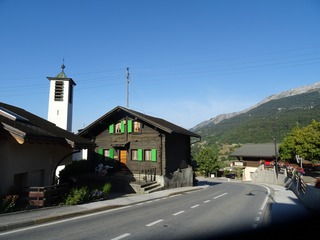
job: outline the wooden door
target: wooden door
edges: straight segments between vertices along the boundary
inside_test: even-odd
[[[127,151],[125,150],[120,150],[120,163],[126,165],[127,155]]]

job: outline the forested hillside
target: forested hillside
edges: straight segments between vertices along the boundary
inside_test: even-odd
[[[301,127],[305,126],[311,123],[312,120],[320,121],[320,94],[319,89],[314,91],[270,101],[246,112],[222,121],[217,124],[212,123],[194,130],[192,130],[202,136],[202,141],[209,145],[217,143],[261,143],[272,142],[275,135],[277,142],[281,142],[282,140],[297,124]]]

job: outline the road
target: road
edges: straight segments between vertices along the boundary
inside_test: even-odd
[[[268,220],[264,211],[267,207],[267,202],[269,194],[268,188],[257,185],[241,183],[225,183],[213,183],[207,188],[195,191],[154,200],[87,215],[10,231],[4,233],[0,233],[0,239],[28,239],[32,240],[43,239],[71,239],[146,239],[200,239],[208,236],[213,237],[222,234],[226,234],[250,231],[261,227],[267,224]]]

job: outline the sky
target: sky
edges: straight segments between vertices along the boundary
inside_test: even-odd
[[[320,81],[320,0],[314,0],[59,0],[0,0],[0,102],[15,105],[46,119],[48,115],[49,91],[49,81],[46,77],[56,77],[61,71],[61,64],[65,65],[65,74],[75,82],[73,105],[73,131],[77,132],[117,106],[123,106],[156,117],[162,118],[187,129],[220,114],[240,111],[250,107],[271,95],[295,88],[315,83]],[[127,84],[127,68],[129,68],[129,84]]]

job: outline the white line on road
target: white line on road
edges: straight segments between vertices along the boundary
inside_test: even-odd
[[[130,233],[126,233],[124,234],[123,234],[115,238],[110,239],[112,240],[119,240],[126,237],[130,235]]]
[[[183,194],[175,194],[168,197],[169,198],[170,198],[182,195]]]
[[[182,213],[184,213],[184,211],[180,211],[175,213],[172,215],[176,216]]]
[[[229,193],[224,193],[222,194],[221,194],[215,197],[212,198],[215,199],[216,199],[221,197]]]
[[[147,226],[149,227],[154,225],[163,221],[163,219],[159,219],[159,220],[153,222],[146,225]]]
[[[191,208],[195,208],[199,206],[199,204],[197,204],[190,207]]]
[[[210,202],[210,200],[206,200],[206,201],[203,202],[206,203]]]

